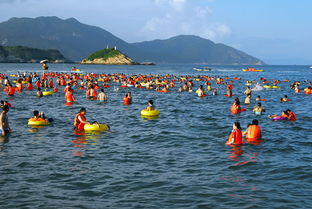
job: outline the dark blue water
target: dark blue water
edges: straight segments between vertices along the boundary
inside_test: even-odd
[[[209,96],[200,99],[193,93],[178,93],[176,88],[167,94],[141,89],[130,88],[116,92],[113,87],[106,90],[109,100],[105,105],[86,100],[84,92],[75,91],[76,103],[70,107],[64,106],[64,94],[60,93],[38,99],[33,92],[26,91],[9,99],[4,92],[0,93],[1,99],[8,99],[15,108],[8,113],[11,127],[14,131],[0,146],[0,192],[0,208],[284,208],[311,208],[312,181],[311,164],[312,131],[311,127],[312,113],[312,95],[294,94],[286,82],[280,84],[281,89],[273,90],[266,90],[254,93],[251,106],[241,105],[248,110],[238,115],[231,115],[229,111],[233,98],[224,97],[225,89],[213,83],[212,87],[220,88],[218,97]],[[261,78],[302,81],[302,88],[306,86],[303,81],[307,79],[312,80],[312,70],[305,66],[263,66],[264,72],[260,73],[241,71],[242,66],[212,66],[213,72],[198,72],[191,69],[200,66],[182,65],[136,66],[113,66],[77,65],[85,72],[139,74],[180,74],[242,77],[241,81],[234,81],[234,93],[243,101],[246,80],[252,80]],[[256,145],[247,144],[241,147],[235,148],[224,145],[231,131],[233,122],[239,120],[244,128],[255,118],[259,119],[263,134],[263,143]],[[108,123],[111,127],[110,131],[100,134],[74,135],[72,126],[73,118],[81,107],[87,107],[87,121],[95,120]],[[27,120],[35,109],[43,111],[55,120],[54,124],[44,128],[34,129],[27,126]],[[9,74],[27,71],[40,71],[39,64],[0,64],[0,71]],[[154,99],[156,107],[162,112],[156,120],[141,119],[140,110],[145,108],[147,99]],[[298,120],[294,122],[286,121],[271,122],[267,117],[268,114],[279,114],[282,110],[290,108],[297,114]],[[267,110],[266,115],[256,116],[251,112],[257,95],[267,99],[263,104]],[[130,90],[133,95],[133,104],[127,107],[122,104],[123,95]],[[68,71],[72,65],[50,65],[50,71]],[[286,94],[293,101],[281,104],[277,101]],[[197,87],[204,82],[194,82]]]

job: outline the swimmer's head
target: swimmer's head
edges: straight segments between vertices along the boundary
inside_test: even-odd
[[[39,111],[38,110],[34,110],[36,111],[33,111],[34,116],[38,116],[39,115]]]

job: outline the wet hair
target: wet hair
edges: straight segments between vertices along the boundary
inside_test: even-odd
[[[241,130],[240,122],[236,121],[235,123],[234,121],[234,125],[240,130]]]
[[[152,105],[153,105],[154,101],[153,103],[153,100],[149,100],[148,103]]]
[[[256,104],[260,107],[261,107],[261,103]]]
[[[9,110],[9,106],[7,105],[5,105],[2,107],[3,111],[8,111]]]
[[[288,112],[288,113],[292,111],[289,109],[287,109],[286,112]]]
[[[39,111],[38,110],[34,110],[36,111],[33,111],[34,116],[38,116],[39,115]]]
[[[84,112],[86,112],[86,108],[82,107],[79,111],[79,113]]]
[[[284,98],[287,98],[289,96],[285,95],[284,94]]]
[[[258,125],[259,123],[260,122],[256,119],[255,119],[253,120],[252,121],[252,125]]]
[[[101,89],[101,92],[104,92],[104,89]]]

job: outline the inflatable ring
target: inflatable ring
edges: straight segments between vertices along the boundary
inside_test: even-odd
[[[41,93],[44,95],[42,96],[46,96],[51,95],[55,92],[51,91],[45,91]]]
[[[262,87],[267,88],[281,88],[278,86],[273,86],[265,85]]]
[[[287,120],[288,118],[282,116],[279,116],[271,118],[271,120]]]
[[[41,118],[37,119],[31,118],[28,120],[28,125],[35,126],[49,125],[50,124],[49,121]]]
[[[86,131],[94,131],[103,132],[108,130],[109,128],[110,127],[106,124],[85,124],[84,129]]]
[[[149,110],[151,111],[144,109],[142,110],[141,111],[141,115],[144,116],[158,116],[160,113],[160,111],[156,109],[154,110]]]

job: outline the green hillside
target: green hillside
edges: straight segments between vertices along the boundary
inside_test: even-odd
[[[68,60],[57,50],[53,49],[45,50],[28,47],[20,46],[14,46],[16,47],[8,46],[0,46],[0,62],[39,62],[40,60],[47,59],[53,62],[57,60],[62,60],[66,62],[70,61]]]
[[[116,50],[113,48],[108,48],[106,49],[100,50],[95,52],[88,56],[87,60],[91,60],[91,61],[97,58],[100,58],[107,59],[111,57],[114,57],[122,53],[119,52],[121,51]]]

